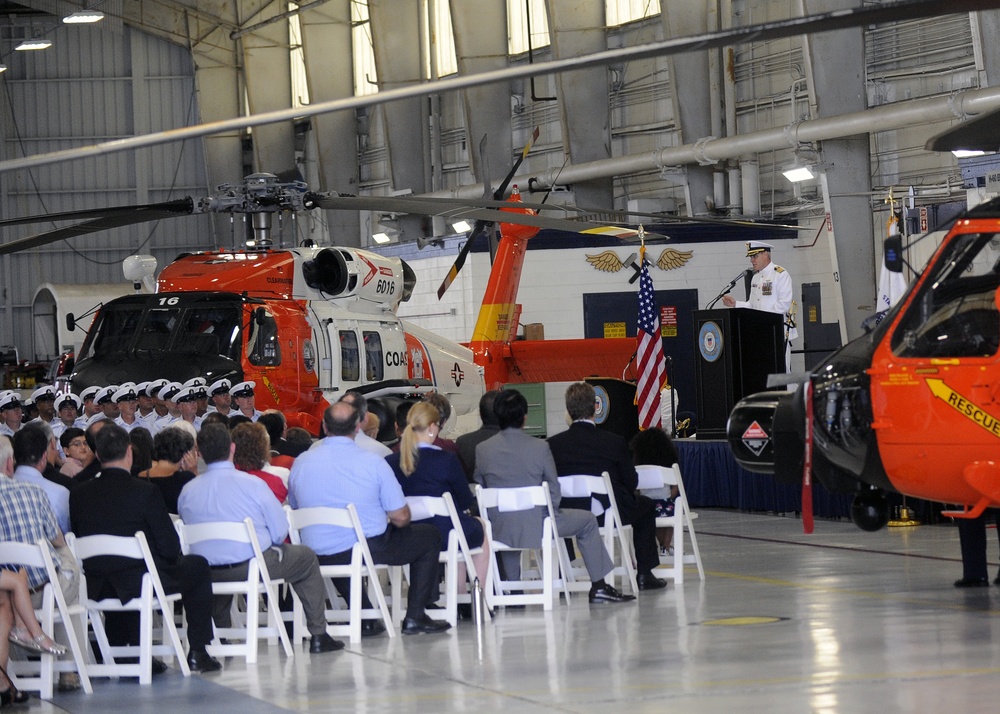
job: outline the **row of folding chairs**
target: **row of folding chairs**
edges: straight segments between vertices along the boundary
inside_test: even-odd
[[[185,677],[189,674],[182,642],[182,633],[172,617],[179,594],[166,595],[143,533],[130,537],[100,535],[68,539],[79,561],[106,554],[143,560],[146,568],[140,596],[124,604],[115,598],[94,601],[87,595],[86,578],[82,578],[79,603],[67,603],[59,587],[46,586],[38,615],[43,628],[51,633],[56,622],[64,623],[73,660],[41,655],[38,661],[11,663],[18,688],[37,689],[43,698],[51,698],[57,673],[74,670],[79,673],[85,691],[91,691],[90,676],[138,676],[140,683],[150,683],[153,655],[173,656]],[[572,592],[590,588],[584,569],[570,563],[565,543],[558,532],[549,490],[546,485],[502,490],[479,487],[477,491],[490,557],[483,589],[488,612],[495,606],[538,604],[550,611],[559,593],[569,600]],[[331,607],[326,613],[329,634],[360,642],[363,619],[381,619],[390,637],[395,637],[403,616],[402,589],[407,569],[374,563],[353,504],[343,508],[319,507],[294,510],[286,507],[292,543],[301,543],[301,530],[321,524],[353,529],[357,537],[348,565],[321,565]],[[279,641],[288,657],[295,655],[279,605],[278,588],[286,583],[268,572],[252,521],[184,524],[177,518],[176,525],[185,553],[199,541],[226,540],[249,544],[254,552],[245,581],[213,583],[215,594],[234,596],[234,628],[218,630],[209,651],[216,656],[244,656],[249,664],[256,661],[261,637]],[[472,557],[482,550],[469,547],[451,495],[407,498],[413,520],[445,515],[454,525],[440,560],[445,567],[444,608],[427,613],[456,625],[458,603],[471,601],[459,581],[459,564],[464,565],[467,582],[476,577]],[[566,476],[559,479],[564,496],[591,496],[595,514],[603,507],[597,496],[602,494],[611,505],[604,511],[603,539],[616,564],[612,575],[625,590],[637,591],[630,528],[622,523],[608,473],[598,476]],[[674,552],[672,564],[655,571],[682,583],[685,564],[695,564],[702,580],[704,571],[692,522],[698,515],[690,511],[677,465],[672,468],[638,467],[641,489],[663,489],[676,484],[680,490],[673,517],[657,519],[657,527],[674,527]],[[501,513],[544,508],[542,537],[537,547],[522,549],[495,540],[489,514],[493,509]],[[135,647],[114,647],[108,642],[101,613],[128,610],[140,612],[140,644]],[[0,562],[46,568],[51,582],[59,582],[46,542],[36,544],[0,543]],[[503,580],[496,556],[503,551],[521,551],[523,564],[519,581]],[[334,608],[340,602],[330,578],[347,578],[350,583],[349,608]],[[293,596],[293,631],[296,641],[304,637],[304,619],[299,601]],[[93,632],[103,661],[95,664],[87,646],[89,631]],[[373,607],[363,609],[361,593],[366,586]],[[388,580],[391,600],[385,597],[382,578]],[[684,543],[690,542],[693,552],[686,555]]]
[[[548,486],[496,489],[476,487],[480,510],[486,522],[487,537],[490,543],[492,574],[492,591],[487,598],[491,605],[513,605],[540,604],[549,611],[560,593],[568,602],[572,592],[590,589],[590,584],[585,569],[570,562],[565,542],[558,532],[553,505]],[[605,471],[600,477],[589,475],[569,475],[558,478],[563,497],[591,497],[591,511],[597,516],[604,514],[604,524],[601,529],[603,541],[615,565],[610,575],[616,585],[627,592],[638,592],[631,527],[623,523],[609,475]],[[693,524],[698,515],[690,510],[678,464],[671,467],[638,466],[639,490],[666,496],[671,486],[678,486],[673,516],[656,518],[656,527],[673,527],[673,553],[666,564],[654,569],[654,574],[671,579],[677,584],[683,583],[685,563],[696,565],[701,581],[706,578]],[[489,517],[492,508],[499,513],[530,510],[545,508],[541,540],[536,548],[516,548],[495,539]],[[502,579],[496,557],[505,550],[521,552],[521,577],[515,581]],[[691,545],[692,553],[684,552],[687,541]],[[609,505],[605,506],[599,496],[603,496]]]

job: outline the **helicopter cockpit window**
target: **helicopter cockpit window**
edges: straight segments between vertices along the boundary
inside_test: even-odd
[[[969,234],[957,238],[948,246],[904,316],[892,337],[892,350],[897,356],[914,358],[987,357],[995,355],[1000,347],[1000,316],[995,301],[995,293],[1000,283],[1000,234]]]
[[[166,349],[172,331],[176,325],[180,310],[176,308],[156,309],[148,311],[142,325],[135,343],[135,350],[161,350]]]
[[[220,355],[235,360],[239,360],[240,334],[239,313],[238,308],[231,306],[223,307],[214,306],[191,308],[185,313],[178,348],[195,354]]]
[[[109,307],[101,311],[101,321],[93,347],[93,354],[103,354],[123,352],[128,348],[136,332],[142,317],[142,307]],[[90,355],[85,351],[80,358]]]
[[[341,349],[341,380],[347,382],[356,382],[360,380],[360,367],[359,348],[357,336],[355,332],[350,330],[340,330],[339,337]]]
[[[250,363],[256,366],[276,366],[281,364],[281,356],[277,325],[273,315],[265,307],[259,307],[251,313],[249,328],[249,336],[247,342],[247,356]]]
[[[363,331],[363,337],[365,349],[366,365],[366,379],[369,381],[379,381],[383,379],[384,371],[383,352],[380,333],[373,331]]]

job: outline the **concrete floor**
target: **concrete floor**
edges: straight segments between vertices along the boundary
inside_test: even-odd
[[[847,522],[817,521],[814,535],[804,536],[799,519],[703,509],[696,524],[708,578],[702,583],[691,568],[682,587],[641,595],[637,604],[589,606],[583,594],[545,614],[539,607],[500,613],[479,638],[470,622],[445,635],[370,639],[338,653],[315,656],[300,652],[288,660],[277,646],[263,649],[258,665],[228,659],[222,673],[184,679],[173,669],[145,688],[131,680],[95,680],[95,694],[59,694],[51,703],[32,701],[31,710],[81,712],[210,710],[216,714],[287,710],[345,712],[630,712],[863,712],[984,711],[995,705],[1000,684],[1000,587],[956,591],[951,582],[961,576],[957,530],[948,524],[863,533]]]

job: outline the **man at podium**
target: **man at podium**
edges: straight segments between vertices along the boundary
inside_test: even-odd
[[[751,283],[749,297],[747,301],[738,301],[728,294],[723,296],[723,303],[728,307],[748,308],[780,314],[784,315],[785,333],[785,353],[786,371],[790,371],[791,349],[791,341],[797,337],[793,311],[794,305],[792,279],[788,271],[771,261],[772,245],[761,241],[751,241],[746,243],[747,249],[746,255],[749,259],[754,273]]]

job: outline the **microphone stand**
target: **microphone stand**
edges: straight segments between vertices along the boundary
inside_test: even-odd
[[[747,270],[737,275],[708,305],[706,309],[711,309],[718,301],[732,290],[740,279],[745,277],[747,273],[753,271]]]

